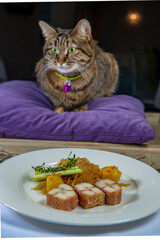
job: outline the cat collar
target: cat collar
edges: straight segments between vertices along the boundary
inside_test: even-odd
[[[62,75],[56,72],[55,73],[55,74],[64,79],[65,79],[64,93],[65,92],[69,92],[72,79],[73,80],[75,80],[81,77],[82,75],[82,73],[74,77],[65,77]]]

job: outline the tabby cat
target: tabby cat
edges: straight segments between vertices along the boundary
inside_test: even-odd
[[[83,19],[78,23],[74,29],[66,30],[59,28],[53,28],[41,20],[39,24],[45,39],[45,44],[43,49],[44,55],[36,65],[35,71],[39,85],[44,92],[51,100],[55,107],[55,112],[60,113],[67,111],[82,111],[87,110],[88,105],[94,98],[106,96],[112,96],[115,90],[118,80],[118,65],[113,55],[105,52],[98,46],[96,41],[92,37],[91,28],[90,24],[87,20]]]

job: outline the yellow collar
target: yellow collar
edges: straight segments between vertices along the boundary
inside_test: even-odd
[[[55,73],[55,74],[62,78],[66,80],[71,80],[69,81],[75,80],[81,77],[82,75],[82,73],[74,77],[68,78],[70,77],[65,77],[62,75],[56,72]]]

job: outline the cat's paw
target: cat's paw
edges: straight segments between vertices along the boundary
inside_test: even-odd
[[[85,110],[80,108],[76,108],[72,110],[75,112],[82,111],[86,111]]]
[[[88,107],[88,104],[84,104],[86,105],[81,106],[78,108],[73,109],[74,112],[81,111],[86,111]]]
[[[63,113],[64,112],[64,108],[62,107],[57,107],[57,109],[56,107],[54,111],[58,113]]]

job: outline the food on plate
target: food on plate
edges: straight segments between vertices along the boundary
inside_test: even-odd
[[[88,208],[93,207],[99,205],[103,205],[105,202],[105,196],[104,192],[99,189],[93,185],[85,182],[86,183],[81,183],[74,186],[74,189],[78,195],[79,199],[79,204],[84,208]]]
[[[117,183],[118,183],[120,179],[122,174],[119,170],[118,167],[114,166],[106,166],[108,167],[103,167],[101,170],[101,178],[104,179],[110,179],[116,182]]]
[[[57,174],[62,176],[65,175],[72,175],[82,173],[82,169],[81,169],[75,164],[77,160],[76,159],[74,154],[72,159],[68,157],[64,163],[63,165],[61,162],[56,166],[53,167],[49,165],[45,165],[45,161],[42,165],[34,167],[33,165],[32,167],[35,171],[35,175],[32,176],[32,179],[40,181],[41,180],[46,179],[49,174]]]
[[[105,194],[105,201],[107,205],[112,205],[119,204],[121,202],[122,190],[121,186],[115,182],[109,179],[102,179],[98,180],[95,184],[95,186],[102,190]]]
[[[130,183],[120,183],[118,184],[122,187],[126,187],[130,186]]]
[[[48,175],[47,177],[46,184],[46,188],[47,192],[48,192],[53,189],[58,187],[59,185],[63,183],[63,181],[61,177],[58,175],[54,174],[52,175]]]
[[[30,189],[33,190],[40,190],[42,194],[46,194],[47,192],[46,184],[46,180],[41,180],[40,183],[35,187]]]
[[[46,195],[47,201],[47,205],[52,207],[56,209],[67,211],[69,211],[73,210],[77,207],[78,203],[78,197],[76,193],[71,186],[70,186],[66,184],[60,184],[58,188],[55,188],[47,193]]]
[[[41,190],[41,193],[44,194],[45,194],[51,190],[58,187],[59,185],[63,183],[63,182],[62,178],[58,175],[54,174],[50,175],[48,175],[46,179],[47,180],[41,180],[39,184],[34,188],[31,189],[34,190]]]
[[[56,167],[47,166],[46,167],[44,162],[41,166],[32,167],[35,171],[35,175],[32,176],[32,179],[37,181],[41,181],[41,175],[43,181],[45,176],[46,185],[44,184],[43,183],[44,189],[41,188],[41,184],[40,182],[40,187],[38,186],[33,190],[41,190],[42,193],[46,194],[47,190],[47,180],[49,175],[56,175],[60,177],[63,182],[74,187],[74,185],[84,182],[87,182],[93,184],[100,178],[100,170],[99,166],[92,163],[86,158],[76,158],[74,154],[72,158],[62,159]],[[52,185],[54,189],[54,185],[50,184],[50,186],[49,190],[51,190]],[[48,182],[49,184],[49,179]]]
[[[76,159],[76,166],[78,166],[82,171],[82,173],[78,174],[74,174],[62,176],[64,183],[71,185],[73,187],[77,184],[84,182],[89,182],[87,183],[95,184],[95,183],[100,176],[100,170],[99,166],[92,163],[86,158],[82,158],[78,157]],[[69,160],[65,159],[62,159],[60,163],[63,167],[63,164]]]
[[[59,163],[55,166],[51,166],[54,164],[45,165],[45,163],[39,166],[33,167],[35,171],[35,175],[31,179],[41,182],[33,189],[36,190],[41,190],[42,194],[46,194],[47,201],[47,205],[57,209],[68,211],[75,209],[78,204],[85,209],[105,204],[109,205],[113,205],[121,203],[122,193],[122,186],[128,186],[129,184],[119,183],[122,174],[119,169],[115,166],[107,166],[100,169],[98,165],[90,162],[87,158],[76,157],[74,153],[72,158],[61,159]]]

